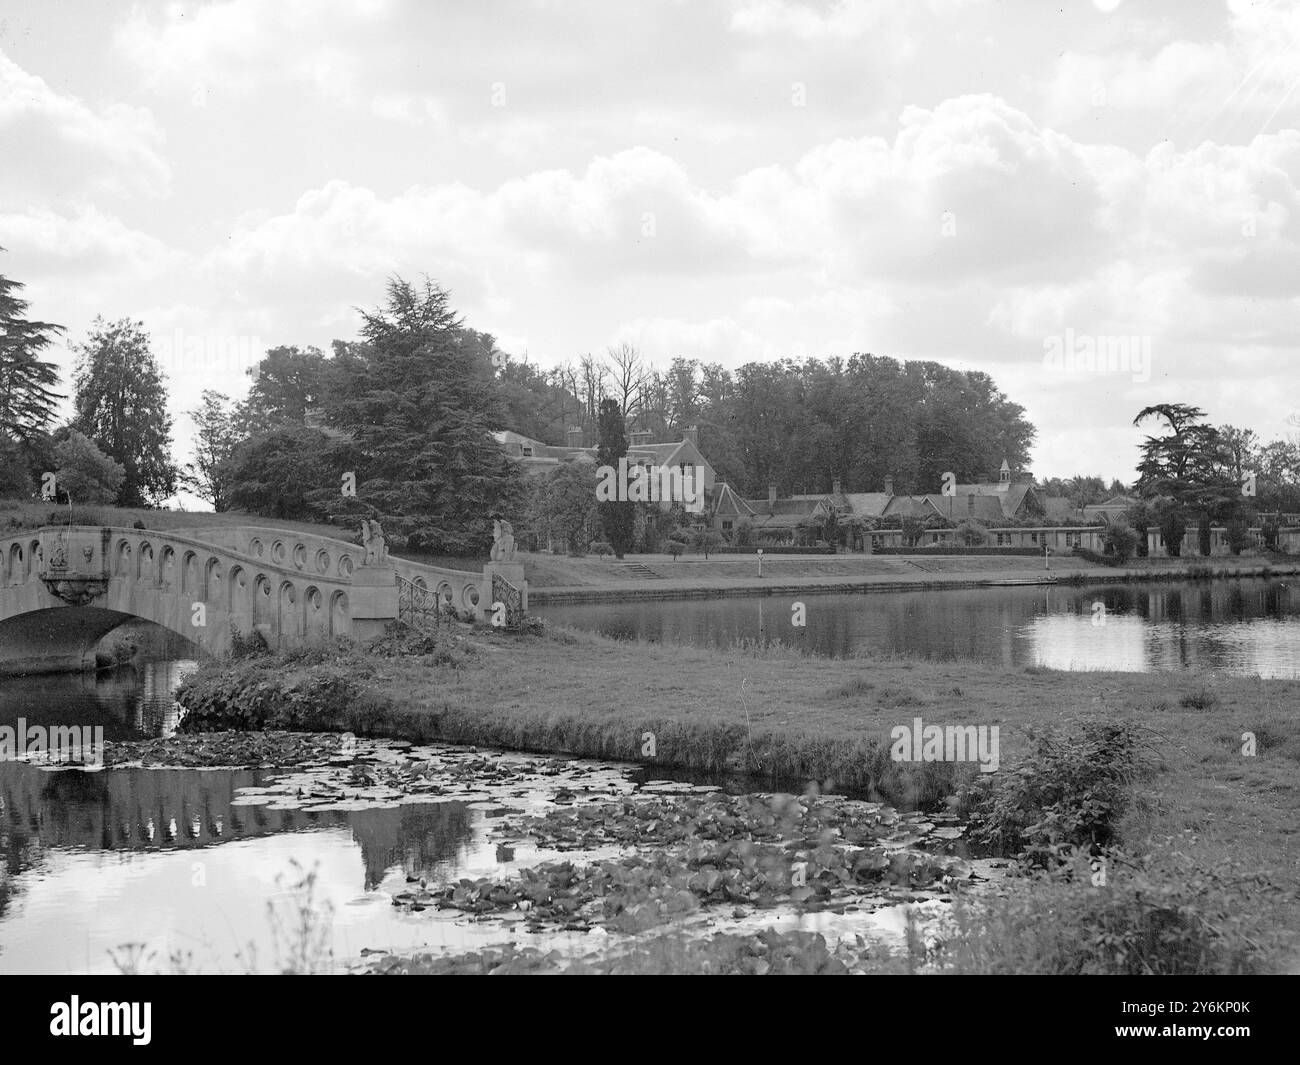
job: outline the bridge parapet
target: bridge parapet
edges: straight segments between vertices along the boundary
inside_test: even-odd
[[[364,565],[364,549],[344,540],[254,526],[157,530],[113,527],[49,526],[0,537],[0,673],[82,668],[94,663],[94,644],[130,616],[152,621],[180,634],[212,654],[226,653],[235,639],[259,632],[272,648],[288,649],[319,644],[342,634],[364,639],[381,634],[386,623],[398,617],[398,576],[454,608],[461,617],[483,622],[491,620],[495,584],[509,580],[513,613],[528,606],[522,564],[493,562],[471,572],[392,558]]]
[[[187,528],[176,532],[205,543],[215,545],[260,562],[303,574],[347,580],[364,564],[364,548],[348,541],[319,535],[259,526],[231,526],[208,528]]]

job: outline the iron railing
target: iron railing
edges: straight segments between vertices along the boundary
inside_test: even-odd
[[[513,630],[521,627],[525,616],[522,592],[508,580],[495,572],[492,581],[492,601],[493,605],[499,602],[505,606],[505,627]]]
[[[398,575],[394,575],[398,591],[398,619],[409,625],[438,625],[444,616],[437,592]]]

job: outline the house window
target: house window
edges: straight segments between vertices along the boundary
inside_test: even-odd
[[[524,457],[533,457],[533,449],[529,446],[522,446],[522,453]]]
[[[972,494],[967,497],[968,501],[968,511],[973,512],[975,508],[974,497]]]
[[[1031,543],[1035,544],[1035,545],[1039,543],[1039,532],[1031,532]]]
[[[1082,546],[1082,534],[1078,532],[1066,533],[1066,546],[1073,547],[1078,547]]]
[[[732,532],[733,523],[732,521],[724,520],[722,523],[722,531],[728,533]]]
[[[996,545],[1000,547],[1003,546],[1011,546],[1011,534],[1000,532],[996,534]]]

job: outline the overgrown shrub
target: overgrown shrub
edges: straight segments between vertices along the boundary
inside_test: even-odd
[[[1226,542],[1229,549],[1234,556],[1239,556],[1250,541],[1247,523],[1239,518],[1228,522],[1226,529]]]
[[[1142,739],[1138,727],[1128,722],[1107,721],[1086,723],[1080,735],[1061,736],[1055,733],[1032,733],[1030,752],[998,773],[978,776],[963,790],[962,802],[971,811],[975,823],[972,838],[1006,855],[1016,855],[1030,868],[1054,868],[1081,851],[1112,843],[1117,824],[1126,807],[1130,786],[1143,768],[1138,756]]]
[[[1116,562],[1121,564],[1129,560],[1133,555],[1138,546],[1139,534],[1127,525],[1117,522],[1107,526],[1103,536],[1103,543],[1106,554],[1114,556]]]

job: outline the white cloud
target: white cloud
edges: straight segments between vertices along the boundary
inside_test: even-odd
[[[0,168],[0,192],[8,199],[35,199],[55,196],[122,195],[161,195],[168,191],[172,171],[163,153],[163,135],[148,111],[115,103],[96,109],[68,94],[57,92],[42,78],[24,70],[0,52],[0,141],[4,146],[5,163]]]
[[[394,10],[388,0],[223,0],[197,7],[169,4],[159,20],[137,7],[114,34],[114,48],[135,67],[145,85],[161,93],[179,87],[187,92],[196,86],[217,87],[227,93],[245,94],[274,81],[293,81],[307,84],[324,98],[352,99],[361,60],[350,46],[358,35],[384,22]]]

